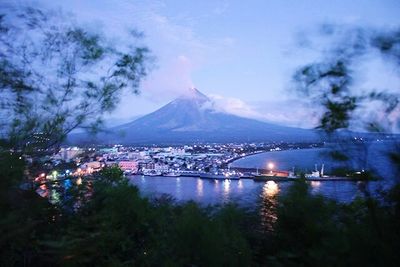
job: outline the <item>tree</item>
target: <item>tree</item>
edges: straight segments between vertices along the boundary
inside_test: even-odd
[[[391,93],[384,88],[371,88],[363,90],[358,90],[356,82],[357,78],[357,67],[368,60],[367,55],[376,53],[380,56],[389,64],[396,68],[400,67],[400,29],[384,32],[361,28],[352,28],[345,31],[331,25],[324,25],[324,34],[332,38],[336,38],[333,47],[329,48],[320,62],[308,64],[299,68],[293,76],[299,91],[323,107],[323,111],[318,128],[322,129],[327,132],[333,132],[339,129],[346,129],[358,122],[363,118],[355,111],[371,107],[362,105],[374,101],[379,101],[383,108],[382,110],[388,117],[386,121],[375,121],[377,118],[367,118],[363,123],[366,130],[374,132],[391,132],[398,124],[400,119],[398,115],[400,93]],[[343,32],[335,35],[334,32]],[[379,115],[377,111],[375,115]]]
[[[91,32],[74,24],[62,14],[27,7],[19,9],[6,8],[0,11],[0,215],[0,231],[5,234],[0,238],[0,261],[2,266],[28,266],[45,265],[54,266],[55,262],[51,262],[51,257],[47,259],[50,245],[43,243],[47,235],[55,237],[60,234],[59,229],[66,220],[61,220],[62,215],[68,216],[68,212],[59,206],[50,204],[47,199],[40,197],[32,188],[23,190],[21,179],[29,176],[30,165],[26,163],[26,157],[57,145],[73,130],[79,128],[98,131],[104,114],[111,111],[116,107],[122,91],[128,89],[137,94],[139,83],[147,74],[151,57],[149,49],[139,44],[140,35],[133,30],[126,45],[113,45],[103,34]],[[115,176],[121,173],[114,171]]]
[[[309,98],[313,104],[317,103],[322,109],[318,127],[336,144],[339,149],[331,153],[335,159],[344,161],[356,157],[357,152],[364,169],[368,163],[369,142],[354,140],[354,135],[345,130],[367,131],[371,134],[361,134],[364,139],[377,139],[400,130],[400,95],[397,88],[361,88],[357,80],[360,67],[364,64],[370,64],[371,57],[379,57],[394,69],[394,75],[398,75],[400,64],[400,29],[393,29],[385,31],[362,28],[355,28],[345,29],[331,25],[324,25],[321,32],[335,44],[327,50],[320,62],[308,64],[299,68],[295,73],[293,79],[300,94]],[[399,148],[388,154],[399,170]],[[378,78],[380,73],[374,73]]]
[[[360,151],[367,155],[369,147],[376,139],[389,137],[388,144],[385,149],[395,168],[400,171],[399,159],[400,153],[398,135],[390,135],[399,131],[400,119],[400,95],[397,87],[391,90],[384,88],[371,88],[360,90],[357,83],[357,69],[371,55],[382,57],[386,64],[392,66],[395,74],[398,75],[400,64],[400,29],[395,29],[384,31],[377,31],[364,28],[354,28],[344,32],[339,40],[320,62],[309,64],[298,69],[294,76],[297,87],[302,94],[309,97],[313,102],[318,104],[323,110],[318,128],[323,130],[336,144],[333,154],[337,159],[346,160],[356,157]],[[365,198],[356,200],[341,210],[333,211],[332,215],[339,219],[337,225],[342,224],[340,231],[344,231],[345,243],[342,239],[329,238],[331,242],[338,244],[342,243],[341,248],[351,247],[353,256],[345,260],[342,265],[360,265],[371,264],[377,266],[384,266],[398,263],[398,257],[394,252],[398,246],[399,232],[393,226],[394,221],[398,220],[399,186],[399,178],[397,173],[392,173],[392,179],[396,183],[389,191],[382,194],[389,196],[383,205],[372,196],[368,189],[364,190]],[[354,135],[347,130],[352,129],[361,130],[361,125],[368,133],[361,134],[367,140],[354,141]],[[337,37],[338,28],[330,26],[325,26],[324,33],[331,37]],[[310,255],[320,255],[322,254],[306,251]],[[289,217],[288,223],[295,221]],[[326,225],[325,229],[335,229]],[[379,76],[375,71],[374,75]],[[290,216],[294,214],[289,212]]]
[[[139,83],[147,73],[150,56],[149,49],[138,44],[141,35],[132,30],[126,45],[113,45],[103,34],[90,32],[83,28],[72,23],[63,15],[28,7],[21,9],[13,9],[3,10],[0,16],[0,82],[1,136],[4,146],[25,150],[32,147],[48,147],[58,143],[71,131],[76,128],[97,129],[101,124],[103,115],[113,110],[119,101],[122,90],[128,89],[137,94]]]

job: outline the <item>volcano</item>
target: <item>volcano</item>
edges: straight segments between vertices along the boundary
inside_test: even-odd
[[[204,142],[215,142],[219,143],[232,142],[260,142],[283,141],[311,141],[317,139],[317,134],[312,130],[282,126],[242,117],[235,115],[219,112],[212,109],[212,101],[205,95],[193,87],[184,95],[176,99],[157,110],[149,114],[128,123],[108,129],[94,137],[88,138],[88,136],[74,135],[69,139],[71,143],[134,144],[174,144]]]

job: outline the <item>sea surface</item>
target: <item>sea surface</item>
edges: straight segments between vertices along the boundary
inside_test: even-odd
[[[261,182],[250,179],[232,180],[221,181],[202,179],[195,177],[180,177],[144,176],[137,175],[129,177],[131,183],[139,188],[142,194],[151,198],[160,197],[164,195],[169,195],[179,202],[192,200],[205,205],[212,205],[233,202],[243,206],[251,206],[264,198],[284,194],[293,182]],[[358,196],[363,197],[363,190],[368,189],[372,192],[390,187],[395,179],[396,173],[387,156],[387,150],[392,148],[389,144],[376,143],[368,147],[365,154],[353,159],[350,164],[355,168],[363,168],[372,169],[383,179],[379,181],[363,182],[337,181],[309,182],[311,192],[315,194],[321,194],[329,198],[344,202],[349,202]],[[327,174],[334,168],[344,165],[330,159],[326,153],[329,149],[323,148],[306,149],[266,152],[242,158],[232,163],[231,167],[262,168],[266,168],[267,164],[272,162],[277,170],[289,170],[293,168],[309,171],[313,170],[316,163],[319,170],[324,163],[324,168]]]

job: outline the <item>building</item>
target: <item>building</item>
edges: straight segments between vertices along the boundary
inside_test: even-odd
[[[81,165],[81,168],[88,174],[101,170],[104,166],[101,162],[95,161],[90,161],[92,162],[87,162]]]
[[[169,171],[169,166],[164,164],[160,164],[156,163],[154,167],[155,171],[161,172],[165,172]]]
[[[69,162],[75,158],[79,155],[84,152],[83,150],[77,147],[69,147],[67,148],[61,148],[58,154],[61,159],[67,162]]]
[[[135,161],[120,161],[118,164],[119,167],[124,171],[128,171],[137,172],[138,170],[138,163]]]

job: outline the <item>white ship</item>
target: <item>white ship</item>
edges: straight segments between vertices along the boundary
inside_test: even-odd
[[[147,170],[143,172],[143,175],[146,176],[160,176],[163,174],[159,171],[151,170]]]
[[[321,169],[322,170],[318,171],[317,164],[315,164],[315,170],[313,171],[309,174],[305,174],[305,176],[307,179],[311,179],[316,178],[327,177],[325,176],[324,175],[324,164],[322,164]]]
[[[220,171],[216,172],[204,173],[200,174],[200,178],[205,179],[224,180],[239,180],[242,176],[242,174],[240,173],[235,172],[231,171],[227,171],[221,172]]]
[[[164,173],[163,176],[170,177],[177,177],[181,176],[181,174],[177,172],[166,172],[168,173]]]

